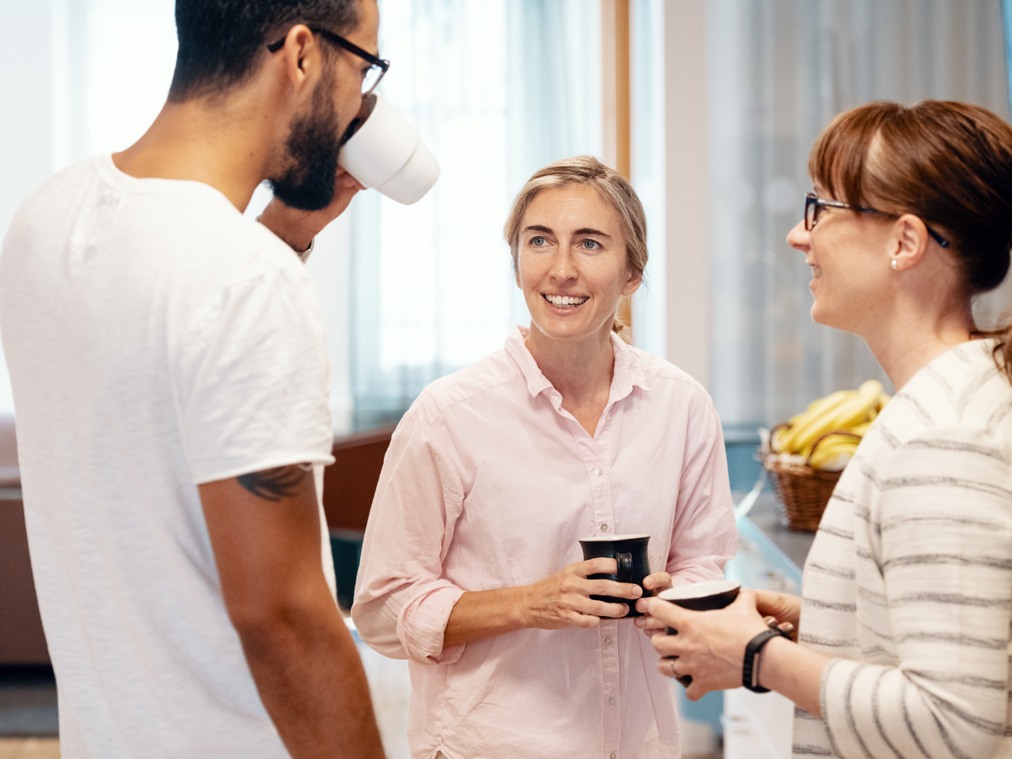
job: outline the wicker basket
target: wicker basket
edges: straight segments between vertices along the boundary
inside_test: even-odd
[[[813,532],[817,529],[826,506],[842,472],[815,469],[807,463],[789,463],[779,460],[778,456],[767,448],[761,454],[761,460],[772,486],[778,497],[787,526],[792,530]],[[820,442],[830,436],[850,433],[832,432],[819,439],[813,446],[813,452]]]
[[[816,470],[806,464],[790,464],[779,461],[774,453],[763,457],[763,464],[775,492],[782,507],[787,526],[792,530],[813,532],[817,530],[823,512],[841,473]]]

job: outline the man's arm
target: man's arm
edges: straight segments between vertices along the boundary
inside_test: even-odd
[[[238,633],[261,698],[292,757],[384,757],[362,663],[322,571],[320,520],[312,473],[297,466],[286,466],[198,486],[220,577],[224,601],[231,620]]]

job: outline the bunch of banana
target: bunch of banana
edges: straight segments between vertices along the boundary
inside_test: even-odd
[[[864,433],[889,399],[878,380],[867,380],[857,389],[837,391],[814,401],[803,411],[772,430],[770,441],[772,450],[784,457],[801,458],[816,469],[835,471],[842,469],[852,456]]]

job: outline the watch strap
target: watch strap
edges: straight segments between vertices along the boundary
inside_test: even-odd
[[[756,693],[767,693],[769,689],[758,685],[759,667],[759,654],[762,648],[774,637],[784,637],[790,639],[790,635],[776,626],[771,626],[766,630],[762,631],[750,640],[746,646],[743,663],[742,682],[744,687]]]

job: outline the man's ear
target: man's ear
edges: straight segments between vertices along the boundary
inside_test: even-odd
[[[316,73],[314,67],[322,67],[321,54],[316,38],[308,27],[302,24],[297,24],[290,28],[284,40],[283,46],[275,55],[281,55],[285,65],[285,71],[293,86],[300,88],[304,86],[311,75]]]

